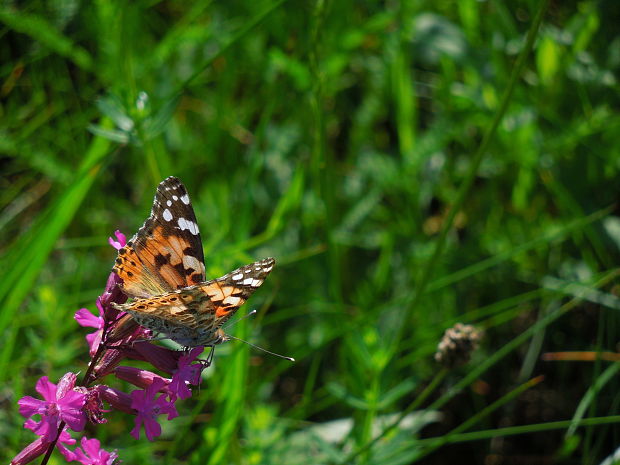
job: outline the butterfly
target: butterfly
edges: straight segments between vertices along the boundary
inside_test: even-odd
[[[123,304],[113,304],[117,310],[128,313],[138,324],[166,336],[185,347],[212,346],[230,340],[221,327],[262,284],[275,265],[274,258],[267,258],[239,268],[217,279],[205,281],[205,268],[202,244],[199,230],[192,205],[185,187],[178,178],[170,176],[163,181],[158,186],[150,216],[131,240],[119,250],[113,270],[123,282],[121,289],[133,301]]]

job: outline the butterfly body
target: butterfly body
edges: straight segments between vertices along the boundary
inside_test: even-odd
[[[204,281],[205,267],[199,231],[189,197],[183,184],[176,177],[169,177],[159,185],[150,216],[134,237],[120,250],[113,270],[123,281],[122,289],[133,301],[121,305],[115,304],[115,308],[131,315],[135,322],[156,332],[161,333],[185,347],[212,346],[228,340],[221,327],[263,282],[276,263],[272,257],[239,268],[217,279]]]

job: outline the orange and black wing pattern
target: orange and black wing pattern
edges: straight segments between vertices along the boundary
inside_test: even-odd
[[[204,258],[201,239],[193,208],[186,189],[179,179],[171,176],[162,181],[158,186],[150,216],[132,239],[127,242],[126,246],[120,249],[113,270],[123,281],[123,290],[129,297],[144,298],[155,296],[204,282],[205,278]]]

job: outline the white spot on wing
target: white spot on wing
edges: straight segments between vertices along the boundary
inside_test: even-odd
[[[242,284],[245,285],[251,285],[254,280],[253,278],[249,277],[244,280]]]
[[[236,296],[228,296],[223,300],[223,304],[229,304],[234,306],[239,304],[241,300],[241,298]]]
[[[176,201],[178,200],[178,196],[174,195],[173,196],[173,200]]]
[[[167,221],[171,221],[173,217],[171,213],[168,209],[165,209],[163,213],[163,218]]]
[[[260,280],[254,279],[251,284],[252,287],[259,287],[263,282],[263,280]]]
[[[243,278],[243,273],[238,273],[240,274],[236,274],[231,277],[231,279],[235,281],[239,280]]]
[[[190,202],[189,198],[187,194],[186,194],[181,197],[181,201],[185,204],[188,205]]]
[[[193,222],[185,219],[186,218],[179,218],[177,222],[180,229],[183,230],[188,229],[192,234],[196,235],[199,233],[199,229],[197,225]]]
[[[170,207],[172,204],[173,203],[169,200],[166,202],[168,207]]]
[[[198,259],[194,257],[189,255],[185,255],[183,258],[183,264],[186,269],[192,268],[192,269],[196,271],[201,272],[201,264]]]

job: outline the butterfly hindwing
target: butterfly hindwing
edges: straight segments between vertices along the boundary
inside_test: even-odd
[[[161,182],[157,189],[150,216],[132,239],[120,250],[113,270],[123,281],[123,290],[131,297],[146,297],[158,295],[197,284],[205,280],[204,258],[200,234],[192,205],[185,187],[178,178],[171,176]]]
[[[235,313],[236,311],[262,284],[275,265],[275,260],[271,257],[239,268],[217,279],[198,286],[197,287],[210,298],[212,305],[209,313],[213,314],[216,321],[216,327],[219,327]]]

